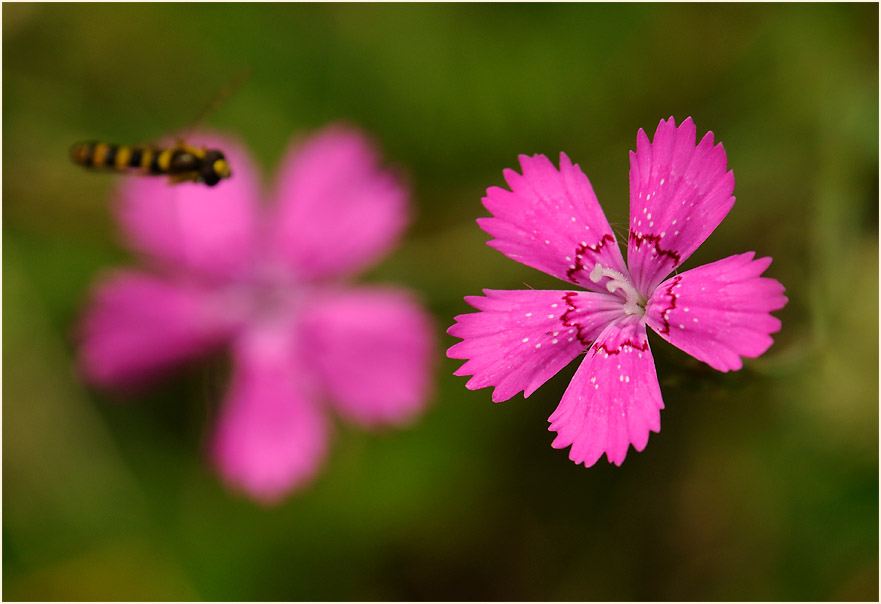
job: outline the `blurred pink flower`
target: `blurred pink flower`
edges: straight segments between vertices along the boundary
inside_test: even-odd
[[[261,205],[257,172],[247,151],[232,141],[206,138],[196,142],[225,150],[234,177],[212,188],[194,184],[167,185],[162,179],[128,178],[123,182],[117,210],[128,244],[151,261],[151,271],[121,270],[99,285],[82,324],[81,365],[88,379],[105,386],[125,386],[140,383],[218,347],[229,346],[232,356],[232,376],[209,451],[227,483],[262,501],[273,502],[309,481],[317,472],[327,450],[329,425],[324,401],[329,401],[342,416],[366,427],[406,423],[423,409],[431,387],[430,373],[434,342],[430,318],[407,291],[393,287],[343,285],[340,281],[372,265],[394,246],[408,222],[408,190],[397,176],[379,168],[377,152],[360,133],[333,126],[286,153],[270,205]]]
[[[493,402],[507,400],[522,390],[527,397],[582,352],[587,353],[550,420],[555,449],[571,446],[569,459],[590,467],[602,456],[620,466],[631,443],[638,452],[646,446],[650,431],[659,432],[663,403],[645,325],[669,342],[721,372],[742,368],[741,357],[756,357],[767,351],[782,323],[769,313],[786,305],[783,286],[774,279],[759,277],[771,264],[771,258],[755,259],[752,251],[679,273],[666,280],[715,229],[734,205],[734,179],[721,144],[714,146],[711,131],[695,146],[695,126],[689,117],[678,128],[672,118],[660,122],[652,143],[641,128],[637,135],[637,151],[630,154],[630,229],[626,263],[586,175],[562,153],[558,171],[545,156],[519,156],[523,175],[508,169],[503,173],[511,191],[491,186],[482,202],[494,217],[477,219],[480,227],[495,238],[488,244],[511,258],[591,291],[484,290],[485,297],[471,296],[465,300],[481,312],[461,315],[447,333],[463,339],[447,351],[450,358],[468,359],[455,374],[473,376],[465,385],[470,389],[494,386]]]

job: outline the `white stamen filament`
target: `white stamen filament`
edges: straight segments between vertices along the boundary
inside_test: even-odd
[[[606,284],[606,288],[611,294],[617,290],[621,290],[625,296],[624,312],[629,315],[645,315],[645,309],[646,299],[638,293],[635,287],[624,275],[619,272],[596,263],[595,267],[590,274],[590,278],[592,282],[597,283],[604,277],[609,277],[610,279]]]

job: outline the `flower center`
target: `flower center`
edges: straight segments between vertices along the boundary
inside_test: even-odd
[[[608,277],[609,281],[605,284],[608,291],[613,293],[619,290],[623,293],[625,297],[624,312],[629,315],[639,315],[641,316],[645,314],[646,298],[639,294],[635,287],[624,275],[617,271],[603,266],[597,262],[590,274],[590,278],[592,282],[597,283],[604,277]]]
[[[255,263],[250,273],[239,277],[226,287],[223,303],[228,313],[242,322],[252,324],[257,322],[274,324],[287,321],[302,303],[307,286],[294,280],[281,268],[268,263]]]

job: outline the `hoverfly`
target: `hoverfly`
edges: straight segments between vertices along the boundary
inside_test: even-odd
[[[89,168],[148,175],[169,175],[169,184],[188,182],[202,183],[208,186],[215,186],[222,180],[230,177],[232,173],[223,151],[192,146],[179,139],[175,144],[167,146],[145,144],[131,145],[121,145],[97,141],[77,143],[71,147],[70,156],[74,163]],[[200,122],[216,110],[229,95],[242,84],[250,73],[246,68],[232,84],[226,87],[217,98],[204,109],[195,122]]]
[[[75,144],[71,149],[71,158],[74,163],[89,168],[100,168],[123,172],[131,172],[150,175],[168,175],[170,184],[191,181],[213,186],[231,175],[230,167],[222,151],[214,149],[197,148],[180,141],[174,145],[163,148],[150,145],[119,145],[103,142],[87,142]]]

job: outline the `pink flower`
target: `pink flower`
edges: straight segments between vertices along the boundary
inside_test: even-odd
[[[391,287],[343,285],[342,280],[372,265],[395,245],[408,221],[408,191],[397,176],[378,167],[378,156],[368,141],[355,131],[333,126],[286,154],[271,204],[261,205],[257,171],[245,150],[228,140],[204,139],[197,142],[226,151],[234,176],[211,189],[197,184],[168,185],[160,179],[128,177],[123,184],[117,210],[128,244],[151,261],[151,270],[121,270],[100,284],[82,325],[81,365],[88,379],[105,386],[124,386],[141,383],[213,349],[229,347],[232,358],[232,376],[209,451],[227,483],[262,501],[273,502],[310,480],[317,472],[328,447],[327,401],[344,417],[366,427],[405,423],[421,411],[431,388],[430,370],[434,342],[430,318],[407,291]]]
[[[449,358],[468,359],[455,374],[473,376],[465,385],[470,389],[494,386],[493,402],[507,400],[522,390],[526,397],[580,354],[587,353],[549,422],[557,435],[552,447],[570,447],[569,459],[591,467],[604,452],[608,460],[620,466],[631,443],[638,452],[646,446],[650,431],[659,432],[663,403],[645,325],[669,342],[721,372],[742,368],[741,357],[756,357],[767,351],[782,323],[769,314],[787,303],[780,282],[760,276],[772,262],[770,258],[755,259],[752,251],[666,277],[680,266],[720,223],[734,205],[734,179],[721,144],[714,146],[711,131],[695,146],[695,127],[690,117],[677,127],[672,117],[660,122],[652,143],[641,128],[637,135],[637,151],[630,154],[630,229],[626,263],[586,175],[562,153],[558,171],[545,156],[520,156],[523,175],[507,169],[504,174],[511,191],[491,186],[482,202],[494,217],[478,219],[479,226],[495,238],[489,244],[511,258],[590,291],[484,290],[485,296],[466,297],[466,301],[481,312],[458,316],[448,333],[464,340],[448,349]]]

